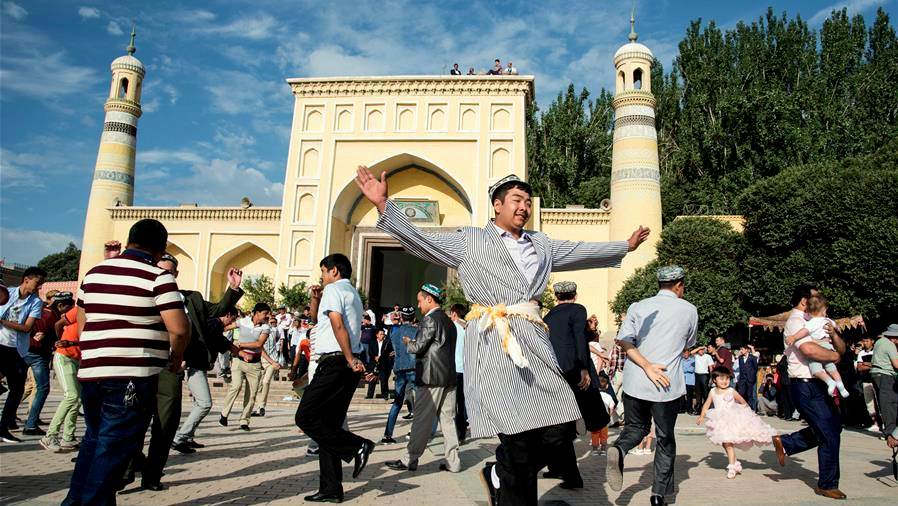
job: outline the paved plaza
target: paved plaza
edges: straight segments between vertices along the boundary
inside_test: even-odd
[[[264,418],[253,418],[251,432],[240,431],[234,422],[227,428],[218,426],[218,412],[215,407],[197,432],[197,440],[208,446],[187,457],[172,451],[163,480],[168,489],[158,492],[143,491],[133,484],[118,496],[120,505],[205,505],[302,504],[302,496],[316,492],[318,467],[316,458],[304,456],[308,440],[293,424],[295,404],[279,402],[272,406]],[[725,479],[725,458],[722,449],[711,444],[694,424],[695,417],[680,416],[677,426],[678,454],[676,476],[678,493],[674,499],[677,505],[723,504],[794,505],[826,504],[832,501],[813,494],[816,477],[816,456],[812,452],[789,459],[785,468],[777,466],[772,449],[755,449],[738,454],[745,472],[735,480]],[[400,444],[389,446],[378,445],[360,479],[351,480],[351,466],[344,467],[345,500],[351,504],[395,506],[433,504],[443,506],[487,504],[478,475],[484,461],[491,460],[497,440],[478,440],[466,442],[459,453],[465,470],[457,475],[438,471],[443,444],[439,436],[432,441],[416,472],[398,472],[387,469],[382,463],[400,456],[411,422],[400,420],[395,432]],[[40,448],[37,437],[26,437],[21,444],[0,444],[0,504],[59,504],[65,495],[73,464],[69,461],[75,454],[54,454]],[[539,479],[540,505],[648,505],[651,476],[651,456],[627,456],[623,491],[614,493],[605,484],[603,458],[590,455],[587,436],[577,443],[585,489],[569,492],[558,487],[559,481]],[[890,452],[874,434],[866,431],[843,432],[841,489],[849,496],[848,504],[895,504],[898,488],[889,468]],[[348,417],[351,429],[375,441],[381,438],[388,408],[387,402],[355,402]],[[773,426],[784,432],[798,429],[802,424],[772,419]],[[42,416],[49,421],[59,398],[52,394]],[[233,412],[231,420],[236,423],[238,414]]]

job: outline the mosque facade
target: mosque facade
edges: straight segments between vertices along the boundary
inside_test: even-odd
[[[280,207],[183,205],[168,207],[133,206],[137,122],[140,115],[140,87],[146,70],[133,54],[133,39],[127,55],[114,60],[104,125],[85,222],[80,276],[102,259],[105,242],[115,239],[125,244],[130,225],[143,218],[160,220],[169,232],[169,251],[179,259],[181,288],[198,290],[214,301],[226,286],[226,272],[231,265],[241,268],[246,276],[268,275],[276,286],[318,282],[320,259],[331,253],[345,253],[354,264],[353,283],[366,294],[372,309],[411,303],[421,282],[447,283],[456,273],[411,257],[392,238],[376,229],[377,211],[363,197],[353,181],[357,166],[366,165],[377,175],[386,171],[391,196],[415,224],[434,232],[487,224],[493,213],[486,190],[497,180],[511,173],[527,178],[526,110],[535,95],[533,76],[408,76],[287,79],[294,101],[282,203]],[[608,302],[630,274],[653,259],[661,225],[660,178],[650,74],[652,54],[633,34],[613,57],[616,75],[615,120],[610,201],[600,209],[542,207],[537,197],[529,227],[557,239],[600,241],[627,239],[640,223],[654,230],[649,242],[627,258],[622,268],[557,273],[551,281],[574,280],[579,284],[579,301],[599,317],[603,329],[614,328]]]

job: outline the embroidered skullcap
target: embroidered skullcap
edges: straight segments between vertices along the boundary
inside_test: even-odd
[[[672,282],[681,280],[685,278],[685,272],[683,268],[675,265],[670,265],[659,268],[657,272],[657,280],[660,282]]]
[[[489,187],[489,196],[491,201],[495,199],[495,194],[499,192],[504,187],[514,185],[514,184],[523,186],[529,195],[532,191],[531,186],[526,182],[522,180],[515,174],[511,174],[500,179]]]
[[[73,300],[73,293],[69,291],[61,291],[53,294],[52,299],[54,302]]]
[[[414,307],[410,306],[405,306],[400,309],[400,314],[407,319],[409,319],[415,316],[416,309]]]
[[[561,281],[553,285],[553,290],[556,294],[567,293],[573,293],[577,291],[577,284],[572,281]]]
[[[421,286],[421,291],[430,295],[437,299],[441,300],[443,295],[442,290],[436,286],[430,283],[427,283]]]

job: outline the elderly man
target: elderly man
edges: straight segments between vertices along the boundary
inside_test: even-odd
[[[458,439],[454,424],[456,387],[455,364],[456,329],[451,319],[440,307],[442,303],[442,290],[429,283],[422,286],[417,296],[418,306],[423,316],[414,340],[403,338],[408,350],[416,356],[415,362],[416,404],[410,439],[404,455],[398,460],[386,462],[386,466],[395,470],[415,470],[432,432],[437,413],[444,441],[444,456],[446,463],[440,465],[440,470],[456,473],[462,469],[458,454]]]
[[[870,372],[876,394],[879,400],[880,414],[883,424],[882,430],[884,435],[889,436],[896,430],[896,416],[898,416],[898,398],[896,398],[896,372],[898,372],[898,351],[895,346],[898,342],[898,324],[891,324],[881,335],[874,344]]]
[[[657,444],[654,460],[654,474],[650,501],[653,506],[665,506],[665,496],[673,492],[673,479],[676,448],[674,429],[681,397],[686,393],[684,374],[682,370],[683,351],[695,343],[698,324],[697,308],[683,299],[685,271],[677,266],[665,266],[656,271],[660,290],[657,295],[632,304],[628,309],[617,336],[629,359],[624,370],[624,389],[623,401],[626,406],[627,422],[614,444],[609,448],[606,469],[606,476],[610,487],[618,492],[622,486],[625,454],[640,443],[649,433],[654,421]]]
[[[627,241],[596,243],[553,240],[544,234],[523,230],[532,212],[531,186],[513,175],[501,179],[491,186],[488,194],[496,217],[482,228],[468,227],[452,233],[425,233],[414,226],[388,196],[386,171],[377,180],[366,167],[358,167],[357,183],[365,197],[375,206],[381,215],[376,226],[397,238],[409,254],[456,270],[467,299],[474,303],[468,317],[465,352],[465,394],[473,438],[499,436],[501,446],[497,453],[497,463],[487,463],[481,474],[491,504],[535,505],[537,501],[537,472],[564,441],[565,424],[582,417],[573,393],[562,376],[536,301],[544,290],[551,272],[618,266],[625,255],[646,240],[650,231],[640,226]]]

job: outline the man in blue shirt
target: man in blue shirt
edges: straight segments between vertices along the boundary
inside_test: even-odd
[[[674,429],[681,398],[686,392],[682,361],[683,351],[695,343],[698,324],[697,308],[683,299],[685,271],[677,266],[665,266],[656,271],[660,289],[657,295],[632,304],[628,309],[617,336],[628,358],[624,370],[622,401],[625,405],[626,423],[617,440],[608,450],[606,477],[612,490],[621,491],[623,481],[624,455],[639,444],[649,433],[653,421],[657,439],[651,500],[651,506],[666,506],[664,495],[673,493],[673,477],[676,449]]]
[[[758,412],[757,391],[757,375],[759,367],[757,358],[751,353],[748,345],[744,344],[739,348],[740,355],[737,362],[738,365],[739,375],[736,385],[736,390],[746,401],[752,410]]]
[[[382,444],[394,444],[393,432],[397,418],[407,394],[410,398],[415,386],[415,356],[408,352],[404,339],[405,337],[414,340],[418,330],[411,324],[415,316],[415,307],[403,307],[400,311],[401,324],[394,327],[390,334],[390,339],[395,355],[394,367],[395,397],[389,413],[384,435],[381,441]],[[412,410],[411,403],[409,403],[409,410]]]
[[[0,439],[4,442],[22,442],[19,438],[12,435],[9,430],[18,428],[15,419],[17,410],[23,395],[27,366],[23,358],[29,352],[30,332],[35,324],[41,317],[43,302],[39,297],[38,292],[46,277],[46,271],[37,267],[29,267],[23,274],[23,280],[20,286],[8,288],[8,300],[0,308],[0,372],[7,380],[9,389],[0,420]]]
[[[357,477],[366,465],[375,443],[343,428],[349,406],[366,366],[361,359],[361,317],[363,309],[359,294],[349,281],[353,269],[348,258],[341,254],[331,254],[319,262],[324,290],[312,289],[312,299],[319,299],[316,326],[315,350],[319,357],[314,377],[305,390],[295,416],[296,425],[319,445],[319,491],[303,499],[308,502],[342,502],[343,496],[341,459],[346,462],[354,461],[353,478]]]
[[[695,357],[691,355],[690,350],[683,350],[683,356],[682,365],[685,381],[686,389],[686,393],[682,400],[681,407],[679,413],[686,413],[693,416],[701,406],[693,407],[695,383]]]

